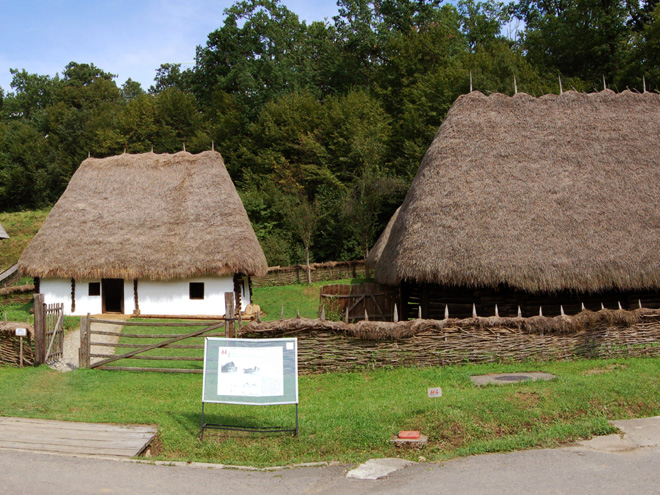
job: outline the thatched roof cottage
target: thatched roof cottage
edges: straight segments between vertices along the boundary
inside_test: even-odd
[[[243,309],[250,302],[249,277],[264,275],[268,264],[219,152],[208,151],[195,155],[184,152],[173,154],[127,154],[101,159],[90,158],[84,161],[71,179],[67,189],[51,211],[39,232],[21,255],[18,266],[21,272],[37,278],[39,291],[44,294],[46,303],[64,303],[67,313],[77,315],[108,312],[167,315],[223,315],[225,310],[224,292],[234,292]]]
[[[660,306],[660,203],[657,187],[660,181],[660,94],[616,93],[608,90],[594,94],[566,93],[535,98],[525,94],[485,96],[477,91],[461,97],[454,103],[430,147],[404,201],[371,252],[368,262],[374,267],[377,282],[401,286],[404,314],[416,316],[419,304],[425,317],[442,318],[447,304],[451,316],[471,316],[474,303],[480,317],[493,315],[496,303],[502,316],[515,316],[520,305],[524,317],[540,313],[557,315],[562,305],[566,313],[579,311],[583,302],[590,309],[638,306],[639,300],[648,307]]]

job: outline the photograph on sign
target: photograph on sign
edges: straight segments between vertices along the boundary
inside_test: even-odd
[[[217,385],[217,392],[219,396],[283,396],[284,371],[283,366],[283,351],[281,347],[231,348],[222,347],[218,350],[219,354],[218,363],[221,375]]]
[[[206,338],[205,347],[203,389],[203,402],[252,405],[298,404],[297,338],[264,339]]]

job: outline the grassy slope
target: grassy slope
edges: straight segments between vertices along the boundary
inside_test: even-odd
[[[310,285],[297,284],[285,286],[273,287],[254,287],[253,302],[259,305],[261,309],[266,315],[261,317],[265,321],[279,320],[283,306],[284,310],[284,318],[295,318],[299,309],[301,317],[314,318],[318,317],[320,290],[320,286],[338,283],[344,283],[348,284],[362,282],[360,279],[353,281],[349,279],[345,280],[317,282]]]
[[[0,222],[7,232],[11,239],[0,241],[0,271],[10,267],[17,262],[20,255],[34,235],[35,235],[43,223],[50,210],[51,209],[43,209],[43,210],[8,213],[0,213]]]
[[[431,461],[469,454],[551,446],[584,437],[612,432],[607,419],[660,415],[660,358],[500,365],[469,365],[440,368],[412,368],[300,377],[300,435],[296,438],[285,434],[263,435],[210,431],[203,443],[198,441],[202,376],[78,370],[64,375],[45,368],[19,370],[0,366],[0,415],[48,418],[79,421],[156,424],[159,429],[157,455],[160,459],[206,461],[229,464],[270,465],[323,460],[358,462],[373,457],[400,456],[415,459],[421,454]],[[235,424],[293,426],[293,406],[253,407],[208,404],[207,421]],[[468,378],[473,374],[540,370],[559,375],[556,381],[515,384],[477,388]],[[429,444],[421,451],[396,450],[389,444],[389,438],[401,429],[418,429],[429,436]],[[426,388],[442,385],[444,394],[438,401],[437,416],[432,401],[426,397]]]

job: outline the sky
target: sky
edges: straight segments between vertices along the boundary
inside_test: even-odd
[[[10,68],[24,69],[29,73],[53,76],[61,72],[69,62],[91,63],[103,70],[118,76],[115,80],[121,86],[128,78],[140,82],[145,91],[151,86],[158,67],[164,63],[181,63],[183,69],[194,66],[195,49],[199,45],[205,45],[209,33],[223,26],[223,11],[235,2],[228,0],[0,0],[0,86],[6,93],[12,91]],[[307,22],[327,20],[331,22],[337,11],[336,0],[281,0],[283,4]]]

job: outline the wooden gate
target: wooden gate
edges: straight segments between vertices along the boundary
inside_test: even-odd
[[[235,336],[234,325],[237,320],[241,324],[240,318],[229,317],[213,322],[195,321],[161,322],[123,321],[107,320],[92,318],[88,315],[81,318],[80,331],[80,367],[108,370],[168,372],[179,373],[203,373],[204,337],[231,337]],[[226,304],[225,315],[234,315],[234,292],[225,293]],[[92,350],[109,348],[115,352],[100,352]],[[199,327],[192,331],[185,331],[190,327]],[[166,367],[162,367],[168,362],[173,363]],[[116,353],[121,349],[127,352]]]
[[[392,321],[394,306],[398,299],[397,289],[375,283],[365,283],[363,284],[335,284],[323,286],[320,294],[319,313],[325,308],[326,313],[330,312],[334,318],[344,320],[348,318],[348,322],[365,320],[365,312],[370,320],[379,321]]]
[[[63,358],[64,328],[63,322],[64,312],[64,304],[60,303],[58,304],[51,304],[45,305],[46,340],[47,346],[45,360],[46,363],[54,362]]]
[[[63,355],[64,329],[63,331],[64,304],[45,304],[43,294],[34,294],[34,320],[35,342],[35,364],[38,365],[62,359]]]

